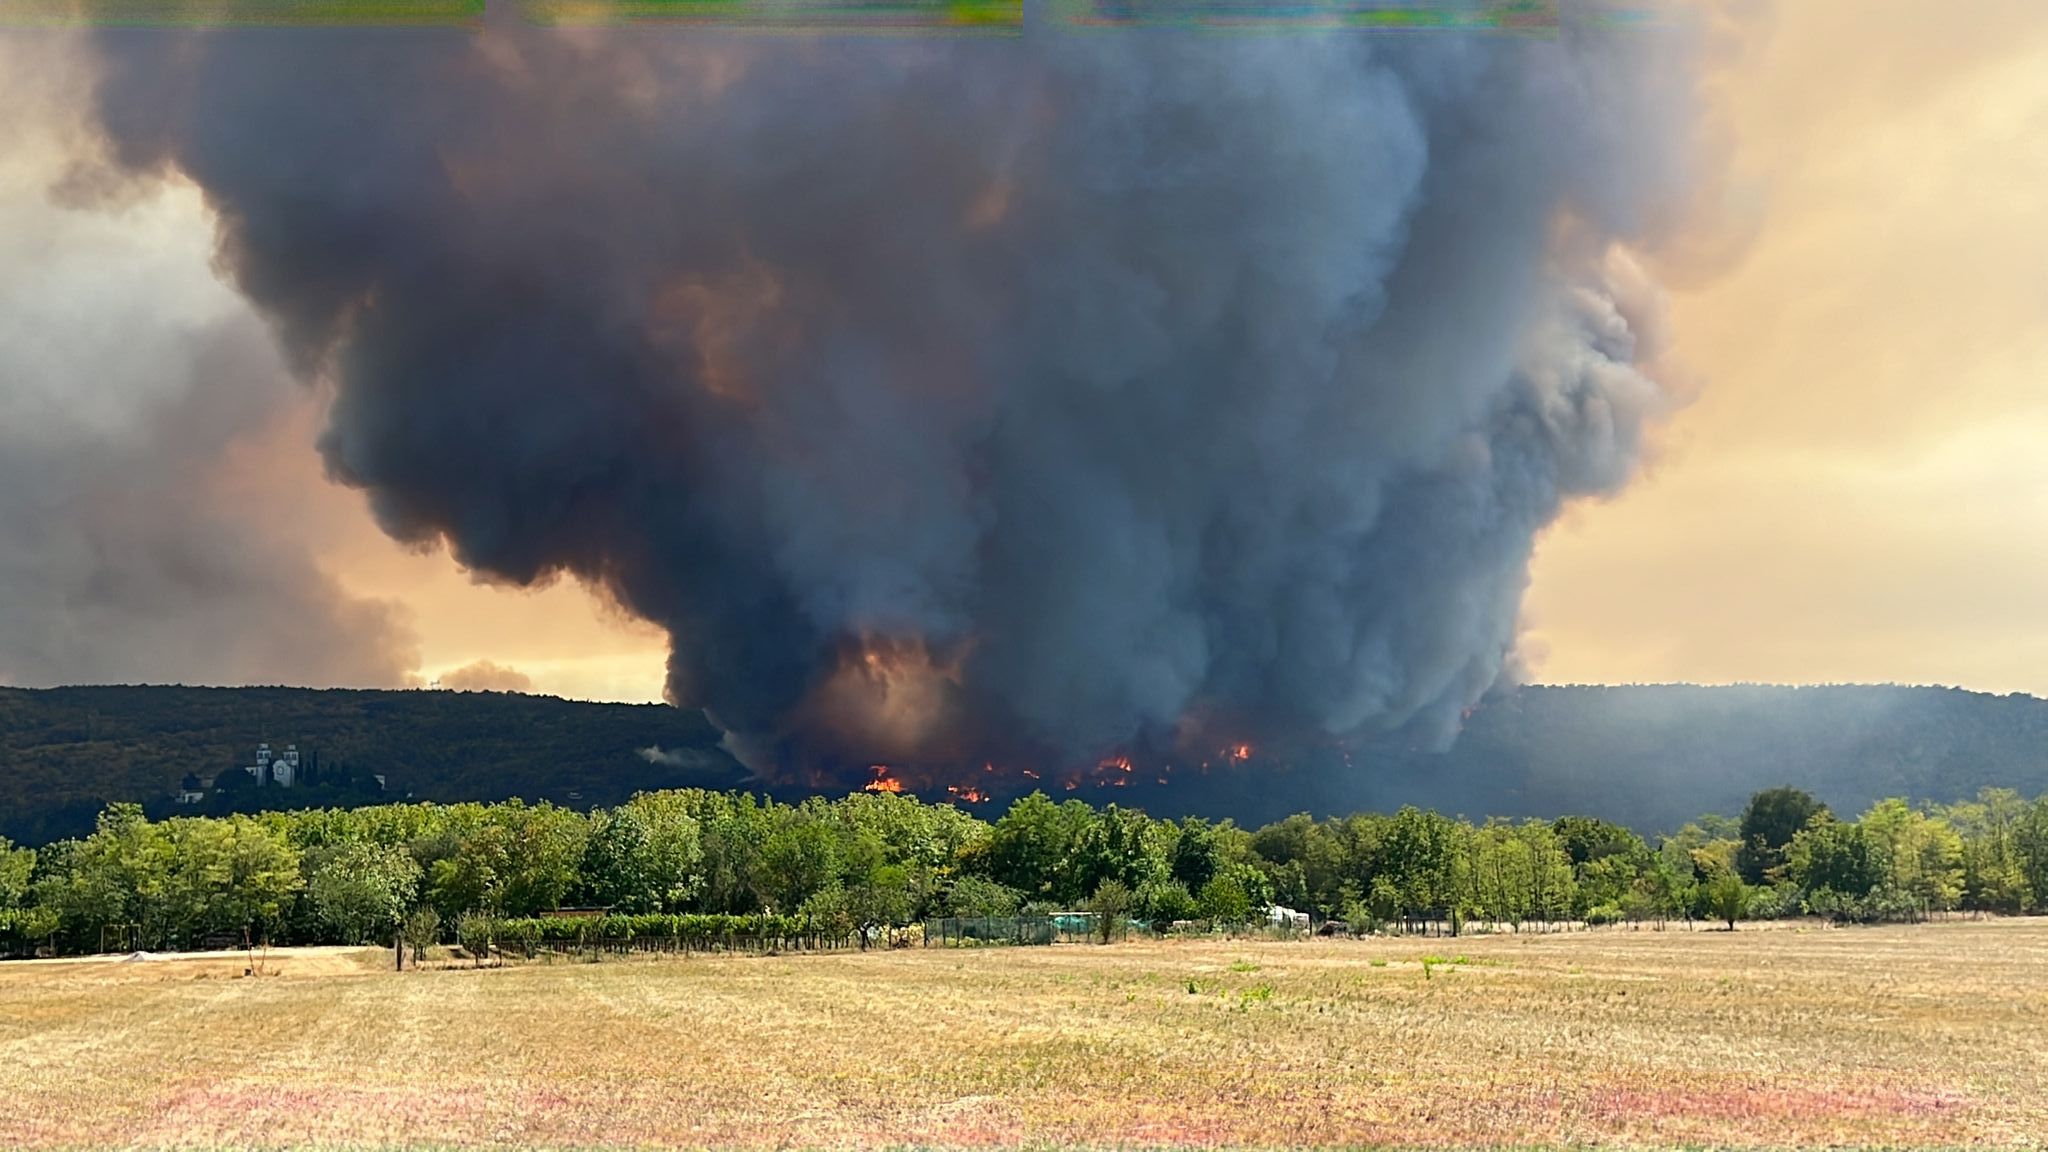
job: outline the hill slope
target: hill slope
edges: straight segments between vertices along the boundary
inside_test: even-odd
[[[1158,815],[1205,814],[1255,824],[1304,809],[1329,814],[1411,803],[1469,815],[1544,816],[1583,811],[1651,832],[1666,831],[1705,811],[1735,813],[1753,790],[1785,782],[1805,787],[1845,814],[1890,794],[1945,802],[1969,797],[1985,785],[2048,793],[2048,700],[1947,689],[1881,686],[1755,687],[1642,686],[1638,687],[1528,687],[1501,693],[1478,708],[1448,753],[1358,750],[1350,764],[1250,765],[1204,778],[1077,793],[1087,799],[1140,805]],[[28,843],[81,833],[108,800],[136,800],[163,814],[187,772],[208,780],[251,761],[256,743],[295,744],[319,757],[321,786],[212,797],[204,812],[279,804],[361,803],[377,798],[368,774],[385,774],[390,798],[484,800],[518,796],[578,805],[613,804],[644,788],[737,785],[745,771],[717,747],[718,732],[698,713],[651,705],[610,705],[491,693],[101,687],[0,691],[0,834]],[[999,800],[1034,783],[986,782]]]
[[[1474,712],[1452,751],[1439,756],[1410,754],[1391,758],[1368,787],[1377,806],[1412,802],[1471,814],[1552,815],[1566,811],[1591,812],[1648,831],[1670,830],[1702,812],[1738,813],[1749,793],[1786,783],[1807,789],[1844,814],[1855,814],[1877,799],[1894,795],[1947,802],[1973,797],[1984,786],[2013,787],[2031,796],[2048,791],[2048,700],[2022,695],[1998,696],[1955,689],[1896,686],[1664,686],[1528,687],[1501,694]]]
[[[594,704],[512,694],[271,688],[87,687],[40,690],[0,689],[0,835],[31,843],[86,831],[107,800],[141,800],[156,814],[166,809],[184,776],[254,783],[235,769],[252,762],[259,741],[280,749],[292,743],[319,760],[318,774],[330,783],[307,788],[244,790],[209,802],[201,811],[269,805],[362,802],[374,798],[373,773],[386,776],[386,796],[448,801],[516,797],[582,804],[613,804],[644,788],[732,784],[744,771],[718,748],[719,733],[698,713],[657,705]],[[670,754],[658,762],[640,754],[652,747]]]

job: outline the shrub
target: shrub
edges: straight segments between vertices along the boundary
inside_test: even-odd
[[[1096,930],[1102,942],[1107,943],[1114,938],[1117,926],[1125,921],[1135,904],[1134,896],[1130,889],[1119,880],[1109,879],[1102,882],[1089,902],[1088,910],[1094,915]]]
[[[1746,915],[1754,891],[1733,873],[1722,873],[1709,882],[1705,889],[1706,905],[1714,916],[1724,921],[1730,930],[1734,929],[1736,921]]]
[[[1263,877],[1248,865],[1233,864],[1217,872],[1202,888],[1197,901],[1201,916],[1221,924],[1243,924],[1251,918],[1253,908],[1266,887]]]
[[[1015,890],[990,879],[967,874],[954,880],[948,892],[943,906],[947,915],[966,917],[1007,917],[1017,915],[1022,895]]]
[[[496,930],[496,922],[487,912],[471,912],[463,915],[457,922],[457,942],[480,963],[490,946]]]
[[[1588,909],[1584,918],[1586,923],[1591,926],[1598,926],[1616,923],[1624,920],[1624,913],[1619,904],[1610,902],[1596,905]]]
[[[1154,881],[1146,881],[1137,892],[1136,901],[1142,914],[1159,930],[1164,930],[1175,921],[1194,919],[1200,913],[1197,903],[1184,885],[1177,881]]]
[[[1747,914],[1750,918],[1763,920],[1787,918],[1799,914],[1802,908],[1802,894],[1796,885],[1788,883],[1753,889],[1747,908]]]
[[[412,947],[415,960],[423,960],[427,948],[438,942],[441,923],[438,913],[429,905],[421,905],[413,910],[406,918],[402,930],[403,937]]]

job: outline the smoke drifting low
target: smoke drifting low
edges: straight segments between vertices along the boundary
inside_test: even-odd
[[[220,262],[279,332],[297,369],[337,389],[320,447],[331,475],[366,492],[383,527],[404,542],[446,541],[462,564],[513,583],[573,572],[671,633],[670,697],[707,710],[757,771],[865,778],[867,764],[1056,764],[1248,742],[1268,751],[1370,737],[1442,741],[1508,661],[1533,537],[1569,499],[1623,484],[1667,395],[1643,367],[1654,351],[1654,294],[1617,246],[1651,229],[1682,191],[1693,82],[1682,37],[1569,28],[1556,39],[1063,33],[1037,25],[1020,41],[727,39],[615,31],[551,32],[494,24],[484,31],[102,33],[98,118],[122,166],[192,177],[221,217]]]
[[[503,666],[488,660],[480,660],[444,673],[437,678],[439,687],[452,691],[469,692],[499,692],[526,693],[532,690],[532,679],[515,667]]]

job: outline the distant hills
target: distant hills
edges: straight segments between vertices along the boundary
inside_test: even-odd
[[[1738,813],[1752,791],[1785,783],[1808,789],[1841,813],[1853,814],[1886,795],[1947,802],[1971,798],[1984,786],[2011,787],[2031,796],[2048,792],[2048,700],[2021,694],[2001,696],[1950,688],[1876,685],[1788,686],[1532,686],[1496,694],[1473,714],[1450,753],[1397,755],[1380,762],[1362,785],[1376,807],[1410,802],[1473,815],[1554,815],[1568,810],[1600,815],[1648,832],[1669,831],[1703,812]]]
[[[1937,688],[1881,686],[1531,687],[1499,692],[1476,710],[1449,752],[1357,749],[1350,763],[1257,763],[1158,786],[1141,775],[1127,789],[1083,789],[1083,799],[1140,805],[1158,815],[1204,814],[1256,824],[1301,810],[1327,814],[1411,803],[1475,817],[1589,813],[1660,833],[1709,810],[1734,814],[1754,790],[1786,782],[1805,788],[1846,814],[1890,794],[1944,802],[1968,798],[1985,785],[2048,793],[2048,700]],[[140,800],[156,815],[179,811],[172,798],[188,773],[208,782],[252,761],[257,743],[295,744],[316,763],[312,786],[287,790],[238,787],[186,812],[397,799],[492,800],[514,796],[580,806],[615,804],[643,788],[739,785],[747,773],[718,747],[719,733],[698,713],[656,705],[593,704],[513,694],[265,688],[93,687],[0,691],[0,834],[27,844],[84,832],[108,800]]]
[[[281,688],[80,687],[43,690],[0,689],[0,834],[26,844],[88,832],[99,809],[112,799],[140,801],[156,816],[177,810],[172,799],[186,775],[254,784],[238,767],[253,763],[259,741],[279,750],[293,743],[317,765],[311,787],[240,789],[185,811],[213,813],[271,807],[374,802],[378,797],[373,776],[385,776],[384,798],[446,801],[519,797],[583,806],[616,804],[638,790],[684,786],[726,786],[744,777],[744,770],[718,747],[720,733],[699,713],[664,706],[581,703],[545,697],[483,692],[318,690]]]

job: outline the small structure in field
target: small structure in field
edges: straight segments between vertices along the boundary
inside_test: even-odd
[[[1271,926],[1275,928],[1306,932],[1311,928],[1311,920],[1307,913],[1275,905],[1268,908],[1268,919]]]

